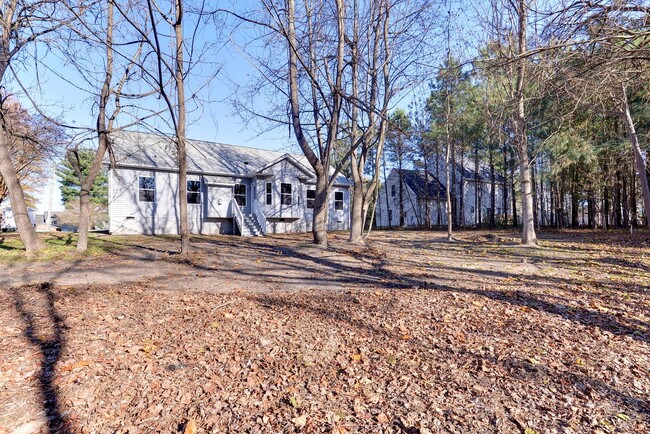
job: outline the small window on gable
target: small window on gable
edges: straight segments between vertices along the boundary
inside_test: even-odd
[[[393,185],[391,185],[391,197],[395,197],[396,195],[396,187],[393,183]]]
[[[266,201],[266,205],[272,205],[272,184],[273,183],[267,182],[265,187]]]
[[[315,196],[315,190],[311,189],[308,189],[306,195],[307,203],[307,207],[308,209],[312,209],[314,208]]]
[[[292,203],[292,185],[289,183],[281,183],[281,204],[284,205],[291,205]]]
[[[141,176],[139,179],[139,202],[155,202],[155,182],[154,177],[145,177]]]
[[[342,210],[344,209],[343,200],[343,192],[337,191],[335,194],[334,203],[336,211],[337,210]]]
[[[187,204],[200,204],[201,200],[200,193],[200,181],[187,181]]]
[[[240,207],[245,207],[246,205],[246,201],[247,197],[246,192],[246,185],[244,184],[236,184],[234,187],[234,198],[237,203]]]

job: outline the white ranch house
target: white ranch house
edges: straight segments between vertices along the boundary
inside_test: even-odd
[[[190,231],[196,234],[237,234],[246,236],[273,233],[306,232],[312,230],[315,175],[304,157],[300,155],[194,140],[187,140],[188,212]],[[120,132],[112,135],[115,164],[108,172],[109,196],[109,232],[115,234],[177,234],[179,229],[178,173],[175,152],[175,144],[170,137],[142,132]],[[328,230],[349,230],[350,182],[342,176],[337,178],[330,194],[328,220]]]

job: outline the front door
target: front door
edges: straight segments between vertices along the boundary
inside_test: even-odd
[[[249,200],[248,195],[248,187],[244,184],[235,184],[233,191],[234,198],[237,203],[242,211],[242,213],[247,213],[250,208]]]

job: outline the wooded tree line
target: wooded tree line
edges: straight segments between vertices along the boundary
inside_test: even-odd
[[[650,206],[647,172],[647,87],[650,8],[640,0],[557,2],[548,10],[524,0],[493,0],[473,19],[484,31],[463,56],[452,53],[449,28],[451,4],[404,0],[260,1],[242,8],[217,7],[200,1],[154,0],[127,2],[116,0],[61,1],[12,0],[1,4],[0,81],[3,86],[0,140],[0,170],[27,251],[41,247],[26,214],[24,192],[10,144],[15,136],[8,119],[14,91],[46,120],[65,129],[70,141],[66,158],[80,180],[80,225],[79,250],[86,250],[92,188],[106,154],[111,155],[111,133],[117,129],[146,125],[150,130],[173,133],[178,164],[181,252],[189,251],[189,231],[187,223],[185,141],[188,108],[197,107],[199,88],[213,87],[219,61],[210,57],[220,28],[230,26],[234,41],[259,73],[255,81],[242,87],[234,99],[238,111],[271,127],[287,128],[312,167],[317,177],[314,205],[314,243],[327,246],[327,202],[336,174],[346,170],[354,182],[350,242],[362,242],[374,213],[382,170],[387,164],[414,165],[430,175],[444,170],[448,195],[456,195],[455,165],[472,160],[475,168],[487,167],[493,182],[503,182],[507,192],[474,222],[462,221],[463,200],[446,200],[448,221],[460,225],[522,224],[522,243],[536,243],[535,226],[622,226],[639,224]],[[83,126],[65,125],[37,103],[33,96],[38,90],[20,78],[32,65],[48,69],[43,54],[52,49],[66,59],[63,69],[50,71],[63,76],[68,69],[84,79],[79,85],[92,102],[95,125]],[[405,113],[394,110],[409,91],[430,84],[430,93]],[[88,141],[95,143],[95,154],[89,170],[83,174],[79,158]],[[200,84],[192,75],[197,68],[213,71]],[[262,96],[268,103],[261,110],[252,95]],[[439,54],[446,39],[446,55]]]

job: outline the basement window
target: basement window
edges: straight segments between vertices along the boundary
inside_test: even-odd
[[[154,177],[142,177],[142,175],[139,179],[139,202],[155,202],[155,182]]]

